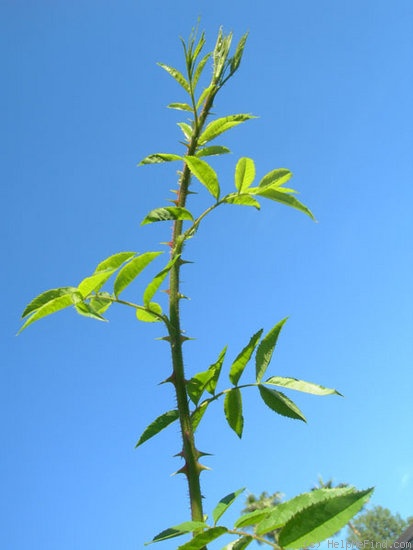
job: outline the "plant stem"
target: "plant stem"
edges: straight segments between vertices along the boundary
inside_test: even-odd
[[[192,521],[203,521],[204,517],[202,503],[202,497],[200,483],[200,473],[204,467],[198,461],[199,453],[195,445],[194,435],[189,408],[189,403],[185,376],[182,346],[184,339],[182,335],[180,316],[180,268],[183,260],[178,259],[171,268],[170,275],[169,300],[169,331],[173,370],[171,380],[174,385],[179,413],[181,433],[183,446],[182,455],[185,461],[185,466],[179,471],[186,474],[188,485]],[[213,88],[207,97],[200,115],[195,118],[195,126],[193,136],[188,146],[187,155],[194,155],[198,146],[198,140],[211,108],[218,88]],[[185,242],[182,219],[174,222],[171,246],[171,259],[181,256]],[[178,196],[176,203],[178,207],[185,207],[191,175],[188,167],[185,163],[180,180]]]

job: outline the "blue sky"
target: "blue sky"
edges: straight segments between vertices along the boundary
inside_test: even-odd
[[[299,212],[269,203],[259,212],[235,206],[214,213],[186,250],[191,264],[183,274],[184,291],[192,299],[183,305],[183,325],[196,340],[186,345],[188,373],[204,370],[227,343],[231,360],[259,327],[268,330],[279,320],[290,315],[268,373],[305,379],[338,389],[345,398],[291,395],[307,416],[308,425],[276,416],[251,392],[245,396],[245,430],[240,442],[225,424],[221,403],[199,429],[199,448],[214,454],[205,461],[212,469],[203,476],[206,512],[210,512],[220,497],[243,486],[253,493],[281,491],[289,498],[315,485],[318,475],[364,488],[377,486],[373,501],[405,516],[413,514],[412,424],[413,238],[413,131],[413,4],[408,0],[288,1],[126,1],[0,1],[2,69],[2,214],[3,266],[1,399],[2,477],[1,547],[8,550],[133,550],[163,528],[189,519],[184,478],[169,475],[179,468],[177,430],[175,425],[136,451],[133,447],[145,426],[175,403],[169,387],[156,385],[169,374],[169,352],[158,326],[139,324],[128,310],[111,308],[107,325],[65,311],[33,325],[18,338],[19,316],[27,302],[45,289],[79,283],[102,259],[119,250],[159,250],[171,232],[168,223],[139,227],[139,223],[150,209],[164,205],[176,181],[175,165],[136,168],[136,163],[151,152],[181,152],[178,114],[164,108],[168,103],[185,99],[178,85],[155,64],[159,61],[183,68],[179,36],[187,37],[199,15],[211,48],[220,24],[240,37],[247,29],[250,33],[242,67],[215,103],[217,116],[247,111],[259,116],[220,139],[234,154],[214,162],[223,188],[231,191],[237,157],[253,157],[260,177],[274,167],[290,167],[301,199],[316,213],[317,224]],[[208,202],[205,190],[192,198],[195,212]],[[129,294],[142,295],[139,284]]]

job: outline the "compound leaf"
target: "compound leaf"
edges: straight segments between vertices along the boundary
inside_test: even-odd
[[[93,292],[97,292],[107,281],[115,272],[117,268],[113,269],[101,270],[86,278],[81,281],[78,286],[78,290],[84,299],[88,296]]]
[[[197,157],[201,157],[219,155],[226,154],[231,152],[228,148],[223,146],[216,145],[214,146],[210,146],[200,149],[196,154]]]
[[[205,389],[212,395],[214,394],[221,371],[223,363],[227,349],[226,345],[221,352],[216,362],[210,366],[208,370],[213,374],[205,386]]]
[[[189,541],[183,545],[179,546],[177,550],[200,550],[205,548],[207,544],[211,542],[219,537],[224,534],[228,532],[228,528],[221,526],[217,526],[215,527],[209,528],[203,532],[196,535]]]
[[[179,256],[175,256],[172,260],[169,261],[165,268],[160,271],[152,280],[147,286],[144,292],[143,298],[145,306],[147,306],[157,291],[168,274],[174,263],[178,260]]]
[[[261,179],[258,186],[263,188],[269,186],[274,187],[278,187],[282,185],[291,179],[292,175],[293,175],[291,171],[287,169],[282,168],[278,169],[275,169],[268,173]]]
[[[279,334],[283,326],[287,320],[287,318],[285,318],[275,325],[263,339],[258,347],[256,355],[256,380],[259,384],[271,360],[275,346],[277,342]]]
[[[30,309],[33,312],[31,316],[27,318],[27,319],[18,332],[18,334],[20,333],[32,323],[44,317],[75,304],[75,301],[82,301],[82,296],[77,292],[77,288],[58,295],[54,298],[49,300],[42,305],[34,310]],[[47,294],[48,293],[44,293],[38,297],[34,301]],[[57,291],[64,289],[55,289]],[[50,298],[50,293],[47,298]],[[65,287],[70,289],[72,287]],[[27,316],[28,312],[24,315]]]
[[[162,315],[162,308],[159,303],[153,302],[149,302],[145,307],[145,309],[137,308],[136,313],[137,319],[143,322],[158,322],[162,320],[158,317]]]

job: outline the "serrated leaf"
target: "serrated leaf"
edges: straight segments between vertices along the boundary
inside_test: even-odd
[[[220,188],[217,175],[213,168],[206,162],[194,156],[186,156],[184,160],[188,166],[193,175],[204,185],[214,198],[218,199],[220,191]]]
[[[276,190],[270,187],[266,187],[254,194],[274,201],[296,209],[308,215],[311,219],[315,221],[315,218],[310,209],[293,196],[287,193],[280,190]]]
[[[282,387],[302,392],[320,396],[334,394],[342,396],[337,390],[328,388],[314,383],[308,382],[294,378],[288,377],[274,376],[266,380],[264,384],[268,384]]]
[[[275,347],[281,330],[288,318],[284,318],[273,327],[263,339],[258,347],[256,355],[256,380],[259,384],[271,360],[273,353]]]
[[[107,269],[104,271],[99,271],[88,277],[87,277],[80,282],[78,286],[78,290],[84,299],[88,296],[93,292],[97,292],[108,280],[115,272],[117,268],[115,269]]]
[[[238,355],[232,364],[230,368],[229,377],[231,382],[235,385],[237,385],[240,378],[255,349],[262,334],[263,330],[261,329],[255,334],[251,337],[249,343],[242,350]]]
[[[162,314],[162,308],[159,303],[151,302],[145,306],[145,309],[137,309],[136,312],[137,319],[143,322],[158,322],[162,320],[158,317]]]
[[[250,536],[244,536],[232,542],[225,546],[223,550],[243,550],[248,547],[248,546],[253,540],[254,539]]]
[[[237,528],[247,527],[259,524],[259,523],[269,515],[273,509],[273,507],[267,508],[253,511],[240,516],[233,525]]]
[[[187,93],[190,93],[190,89],[189,85],[187,81],[180,71],[172,67],[162,63],[157,64],[161,67],[171,75],[184,89]]]
[[[280,531],[278,541],[280,546],[294,549],[307,547],[315,543],[322,541],[331,536],[347,524],[352,517],[359,512],[369,499],[374,489],[368,489],[363,491],[358,491],[328,499],[324,502],[320,502],[302,510],[293,516]]]
[[[214,373],[208,369],[207,371],[200,372],[194,375],[187,383],[187,391],[190,398],[193,403],[197,405],[204,391],[207,384],[212,378]]]
[[[158,256],[163,252],[146,252],[134,258],[121,268],[114,282],[114,294],[117,296],[131,284],[134,280],[143,270],[146,267]]]
[[[246,488],[242,488],[238,490],[233,492],[232,492],[221,499],[217,505],[214,509],[212,513],[213,520],[215,525],[221,517],[226,511],[233,503],[236,499]]]
[[[193,89],[195,90],[196,87],[198,83],[198,81],[201,75],[206,63],[208,60],[211,54],[207,53],[201,60],[198,65],[195,71],[193,79]]]
[[[246,189],[251,185],[255,178],[255,165],[253,159],[245,157],[243,157],[238,160],[235,171],[235,183],[236,189],[240,192]]]
[[[145,544],[145,546],[153,543],[158,542],[179,536],[209,527],[206,523],[197,521],[188,521],[182,523],[178,525],[167,529],[161,532],[153,538],[153,540]]]
[[[207,544],[218,538],[222,535],[228,532],[228,529],[222,526],[218,526],[207,529],[203,532],[196,535],[188,542],[178,547],[178,550],[199,550],[204,549]]]
[[[223,146],[215,145],[217,146],[210,146],[200,149],[196,154],[197,157],[201,157],[219,155],[226,154],[231,152],[227,147]]]
[[[237,387],[227,392],[225,396],[224,403],[224,410],[227,421],[229,425],[241,439],[242,436],[243,428],[242,401],[241,392]]]
[[[298,495],[287,501],[267,509],[268,513],[260,520],[253,523],[256,525],[255,532],[259,535],[264,535],[274,530],[284,526],[292,517],[300,511],[319,502],[325,501],[331,498],[344,495],[354,491],[355,489],[351,487],[346,487],[342,488],[335,488],[331,489],[323,488],[318,489]],[[242,525],[248,525],[246,522]]]
[[[191,106],[185,103],[181,103],[177,102],[175,103],[170,103],[167,107],[172,109],[179,110],[188,111],[192,112],[193,110]]]
[[[203,102],[212,91],[213,89],[213,85],[210,85],[203,90],[199,98],[196,106],[197,108],[198,109]]]
[[[193,216],[186,208],[174,206],[175,207],[164,207],[155,209],[149,212],[149,213],[144,219],[141,223],[141,225],[144,225],[155,222],[173,220],[193,220]]]
[[[259,187],[265,187],[270,185],[271,187],[280,186],[287,182],[291,178],[293,174],[290,170],[283,168],[275,169],[266,174],[259,182]]]
[[[129,260],[136,255],[136,252],[126,251],[124,252],[115,253],[99,263],[95,270],[95,273],[109,269],[117,269],[124,263]]]
[[[226,345],[220,353],[218,358],[216,362],[210,366],[208,370],[213,374],[205,386],[205,388],[212,396],[215,392],[215,391],[225,357],[227,349]]]
[[[238,44],[234,55],[231,59],[230,66],[231,64],[231,74],[232,74],[239,68],[243,54],[248,35],[248,33],[245,33],[241,38]]]
[[[154,164],[174,161],[178,160],[182,160],[182,157],[180,155],[164,153],[155,153],[157,154],[152,154],[144,158],[143,160],[139,162],[138,166],[143,165],[150,164]]]
[[[238,125],[247,120],[252,119],[257,117],[249,114],[234,114],[236,115],[231,115],[217,119],[209,123],[199,138],[198,143],[201,145],[211,141],[226,131]]]
[[[260,208],[260,203],[249,194],[240,194],[234,193],[226,196],[221,201],[230,204],[240,205],[247,206],[252,206],[259,210]]]
[[[62,287],[53,289],[46,291],[42,293],[36,297],[27,305],[22,314],[22,318],[23,318],[37,310],[43,306],[59,297],[72,294],[77,292],[77,288],[73,287]]]
[[[180,256],[176,256],[171,260],[169,261],[165,268],[160,271],[152,280],[147,286],[144,292],[143,299],[145,306],[147,306],[157,291],[168,274],[170,270],[178,259]]]
[[[205,400],[207,401],[204,401],[192,412],[191,417],[191,422],[194,433],[195,432],[210,402],[211,401]]]
[[[179,410],[171,410],[156,418],[144,431],[140,437],[135,447],[136,448],[145,442],[149,439],[156,435],[161,431],[179,418]]]
[[[107,320],[98,312],[92,307],[90,303],[86,302],[80,302],[75,304],[75,308],[77,312],[81,315],[101,321],[103,321],[107,322]]]
[[[176,124],[181,128],[181,129],[185,137],[188,141],[188,143],[191,139],[193,134],[193,129],[189,124],[182,122]]]
[[[75,304],[73,296],[76,295],[76,289],[72,292],[68,292],[62,295],[58,296],[53,299],[50,299],[40,307],[37,307],[36,310],[32,310],[33,312],[31,316],[27,318],[27,319],[18,332],[18,334],[20,333],[31,324],[36,321],[44,317]],[[82,299],[82,297],[78,292],[77,297],[78,301]],[[54,289],[57,290],[62,290],[60,289]]]
[[[280,415],[295,419],[301,420],[306,422],[306,418],[297,406],[286,396],[281,392],[274,390],[269,389],[264,386],[260,384],[258,387],[261,396],[265,404],[274,411]]]

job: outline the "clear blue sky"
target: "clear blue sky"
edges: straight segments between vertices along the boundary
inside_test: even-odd
[[[1,84],[2,255],[1,482],[0,547],[5,550],[136,550],[161,529],[188,519],[184,479],[169,475],[180,467],[176,425],[138,450],[133,447],[146,424],[175,404],[169,387],[156,385],[170,373],[168,345],[153,340],[162,334],[158,326],[138,324],[128,310],[112,308],[107,325],[79,317],[69,310],[35,324],[17,338],[19,315],[28,301],[45,289],[78,283],[104,257],[121,250],[156,250],[169,236],[169,224],[138,226],[148,210],[164,204],[176,181],[175,166],[136,168],[136,163],[150,152],[181,152],[177,113],[164,109],[169,102],[184,100],[180,88],[156,64],[157,60],[182,68],[179,36],[187,37],[199,14],[211,47],[220,24],[240,37],[247,29],[250,33],[242,68],[216,102],[217,115],[249,111],[260,116],[219,140],[231,147],[233,155],[216,163],[224,190],[232,188],[232,170],[239,155],[255,158],[259,176],[276,167],[290,167],[301,199],[312,208],[318,220],[317,225],[301,213],[270,203],[259,212],[239,207],[215,213],[187,249],[187,258],[196,262],[184,270],[184,290],[192,299],[183,306],[184,326],[197,339],[186,346],[189,373],[205,369],[228,342],[230,360],[259,328],[270,329],[280,318],[290,315],[268,373],[307,379],[340,390],[346,398],[293,396],[308,418],[308,425],[271,414],[252,391],[245,398],[245,435],[240,442],[225,424],[219,403],[199,431],[199,448],[215,454],[204,462],[213,469],[203,475],[205,503],[208,513],[221,496],[244,485],[250,492],[281,490],[288,498],[313,486],[319,474],[362,487],[377,486],[373,501],[405,516],[413,514],[412,371],[413,343],[413,133],[413,3],[409,0],[288,1],[164,0],[157,2],[90,0],[0,0]],[[194,199],[195,211],[207,196],[202,189]]]

